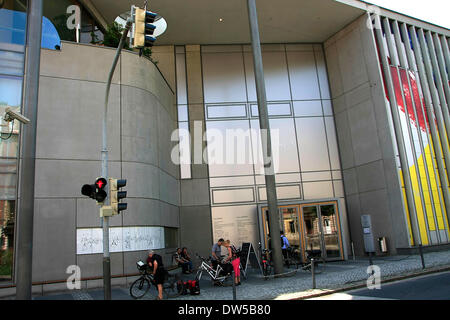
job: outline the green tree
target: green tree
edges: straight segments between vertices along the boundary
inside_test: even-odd
[[[114,23],[108,26],[107,29],[106,33],[104,35],[103,45],[109,47],[117,48],[119,45],[122,34],[124,30],[124,29],[121,25],[116,22],[114,22]],[[124,43],[124,49],[130,50],[128,43]]]

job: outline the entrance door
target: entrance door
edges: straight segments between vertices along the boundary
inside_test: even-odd
[[[306,250],[321,250],[322,258],[329,260],[343,259],[341,238],[340,237],[340,230],[339,221],[337,215],[337,207],[336,202],[328,202],[330,203],[307,204],[301,206],[305,233],[304,231]]]
[[[321,226],[318,209],[317,205],[309,206],[311,205],[306,205],[302,207],[304,227],[305,247],[306,250],[320,250],[323,252],[322,248],[321,233],[322,233]]]
[[[285,205],[279,207],[279,217],[280,229],[283,230],[289,241],[291,247],[300,251],[301,255],[305,262],[307,250],[320,250],[323,259],[332,260],[344,260],[342,247],[341,232],[337,206],[337,201],[328,201],[326,202]],[[265,248],[272,249],[269,232],[269,228],[268,207],[261,207],[261,218],[262,234]]]
[[[337,219],[336,214],[336,204],[327,204],[325,205],[319,205],[322,225],[323,245],[324,251],[326,255],[325,257],[329,259],[337,258],[341,258],[341,247],[339,233],[339,228]]]
[[[299,210],[298,206],[287,206],[285,207],[281,207],[280,210],[282,221],[282,230],[284,231],[284,235],[287,237],[290,247],[296,252],[300,254],[302,251],[302,234],[301,223],[299,223]]]

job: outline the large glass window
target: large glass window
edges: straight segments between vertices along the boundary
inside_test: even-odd
[[[13,251],[15,223],[15,208],[17,172],[17,159],[19,130],[20,124],[16,121],[13,123],[8,123],[3,120],[3,114],[8,107],[20,112],[21,106],[23,74],[23,52],[3,51],[1,49],[20,50],[24,48],[18,45],[12,46],[0,46],[0,114],[2,118],[0,121],[0,193],[0,281],[10,280],[12,276],[13,266]]]
[[[13,251],[15,224],[16,200],[17,163],[19,128],[19,122],[7,123],[3,120],[4,111],[8,107],[20,112],[21,108],[24,56],[26,13],[25,1],[15,1],[5,0],[0,11],[0,114],[1,118],[0,123],[0,217],[0,281],[8,281],[12,278],[13,268]]]

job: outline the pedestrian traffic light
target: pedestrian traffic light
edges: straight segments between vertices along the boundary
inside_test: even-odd
[[[127,209],[127,203],[121,203],[120,201],[128,196],[126,191],[119,191],[119,189],[125,187],[127,182],[127,180],[123,179],[118,179],[110,178],[110,188],[111,206],[113,210],[113,215],[119,215],[121,210],[122,211]]]
[[[131,35],[131,44],[133,48],[140,48],[151,47],[156,40],[156,38],[152,36],[154,34],[156,27],[153,23],[157,16],[157,14],[134,6],[132,6],[131,12],[133,20],[132,30]]]
[[[81,190],[82,195],[88,196],[89,197],[97,201],[98,204],[102,204],[106,198],[107,194],[105,190],[104,190],[107,184],[107,182],[105,178],[99,177],[101,178],[97,178],[94,184],[84,184]]]

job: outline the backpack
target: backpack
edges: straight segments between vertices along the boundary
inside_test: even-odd
[[[232,252],[232,256],[235,257],[239,258],[241,254],[241,250],[236,248],[234,245],[231,245],[230,247]]]
[[[197,280],[190,280],[186,283],[185,283],[188,290],[191,295],[198,295],[200,294],[200,290],[199,281]]]

